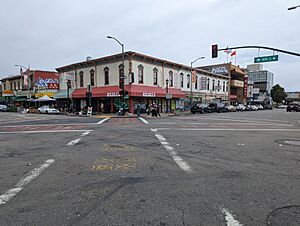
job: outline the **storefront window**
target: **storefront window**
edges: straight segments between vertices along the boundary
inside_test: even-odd
[[[79,75],[80,79],[80,87],[83,87],[84,85],[83,75],[84,75],[83,71],[80,71]]]
[[[158,70],[159,69],[155,68],[153,70],[153,85],[157,85],[158,83]]]
[[[93,86],[94,86],[94,72],[93,68],[90,72],[90,85]]]
[[[110,68],[106,67],[104,69],[104,75],[105,85],[109,85],[109,69]]]
[[[182,72],[180,75],[180,82],[182,89],[184,85],[183,86],[184,80],[184,76]]]
[[[173,73],[171,70],[169,73],[169,86],[172,87],[173,87]]]
[[[138,82],[142,84],[143,84],[143,71],[144,67],[141,65],[139,65],[138,68]]]

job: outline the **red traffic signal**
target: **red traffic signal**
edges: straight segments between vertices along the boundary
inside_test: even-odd
[[[218,56],[218,46],[219,45],[215,44],[213,45],[212,46],[212,58],[217,58]]]

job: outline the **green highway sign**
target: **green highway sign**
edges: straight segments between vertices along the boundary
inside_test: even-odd
[[[278,61],[278,55],[274,55],[270,56],[256,57],[254,59],[254,63],[262,63],[267,62]]]

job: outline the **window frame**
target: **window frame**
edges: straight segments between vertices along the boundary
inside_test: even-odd
[[[144,69],[143,65],[140,64],[138,67],[138,83],[140,84],[144,84]]]
[[[109,67],[105,67],[104,70],[104,85],[109,85]]]
[[[85,72],[81,71],[79,73],[79,85],[80,87],[84,87],[84,73]]]
[[[153,85],[158,85],[158,69],[155,67],[153,70]]]

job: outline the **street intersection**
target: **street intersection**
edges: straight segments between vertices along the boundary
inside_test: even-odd
[[[299,169],[300,157],[300,116],[298,112],[289,113],[279,110],[271,111],[244,112],[196,115],[185,115],[159,118],[143,117],[117,118],[75,117],[59,115],[40,115],[0,113],[0,225],[300,225],[300,173]]]

